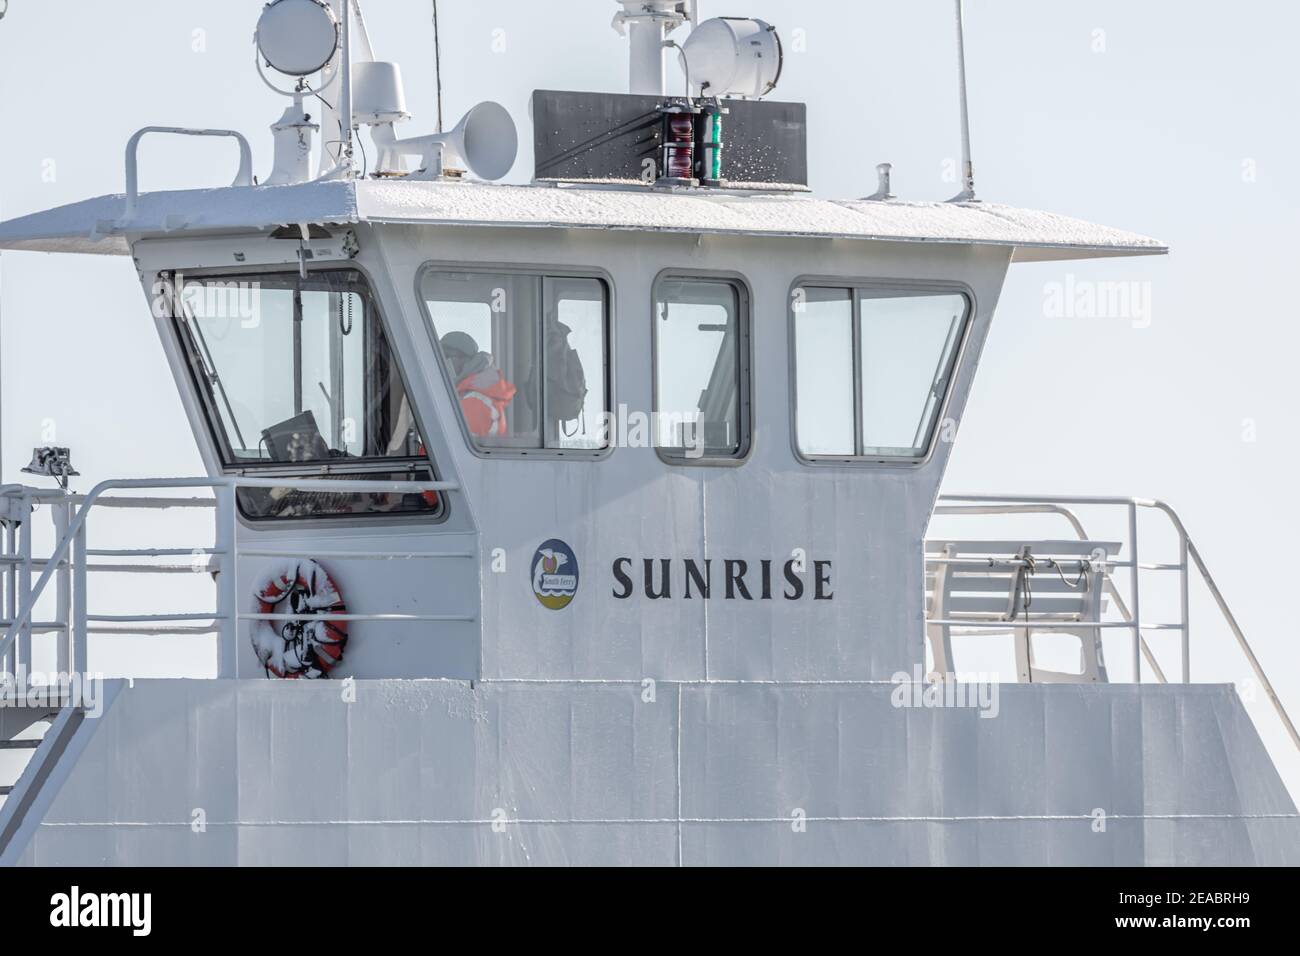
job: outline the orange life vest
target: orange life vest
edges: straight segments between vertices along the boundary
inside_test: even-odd
[[[463,378],[457,386],[462,412],[470,433],[478,437],[501,436],[508,434],[506,410],[517,393],[516,387],[505,379],[499,369],[490,366]]]

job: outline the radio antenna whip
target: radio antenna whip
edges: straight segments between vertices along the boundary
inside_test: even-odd
[[[435,74],[437,101],[437,132],[442,133],[444,129],[441,69],[440,41],[438,7],[438,0],[432,0],[433,12],[434,44],[435,64]]]
[[[962,191],[950,201],[955,202],[965,202],[976,201],[971,144],[967,88],[964,34],[964,0],[956,0],[957,46],[962,149]]]
[[[8,10],[9,0],[0,0],[0,19],[3,19]],[[0,436],[3,436],[3,420],[2,414],[3,402],[0,398]],[[2,464],[3,460],[2,453],[2,445],[0,445],[0,472],[2,472]],[[0,331],[2,331],[2,323],[0,323]]]

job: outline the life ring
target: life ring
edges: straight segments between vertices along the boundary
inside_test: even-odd
[[[294,614],[291,620],[258,621],[252,631],[251,639],[254,650],[268,678],[297,679],[323,679],[341,662],[348,638],[348,625],[346,621],[320,620],[318,615],[345,614],[347,609],[340,592],[324,568],[314,560],[303,559],[289,562],[278,568],[254,593],[260,614]]]

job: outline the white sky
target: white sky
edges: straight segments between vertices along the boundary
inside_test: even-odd
[[[946,481],[946,490],[1137,495],[1168,499],[1179,509],[1284,700],[1300,713],[1300,690],[1288,541],[1300,537],[1300,516],[1283,502],[1296,475],[1294,364],[1299,338],[1293,243],[1300,210],[1293,37],[1300,34],[1300,5],[1260,0],[1224,4],[1173,0],[968,0],[968,48],[978,192],[986,199],[1061,212],[1159,237],[1174,249],[1169,258],[1013,267]],[[268,127],[284,108],[254,73],[251,35],[264,0],[12,0],[0,28],[0,214],[9,217],[123,188],[122,149],[132,131],[151,124],[238,128],[251,136],[260,175],[271,165]],[[3,479],[13,482],[36,444],[70,444],[84,479],[200,473],[200,464],[133,271],[122,258],[3,255]],[[854,197],[874,192],[876,162],[894,163],[894,191],[904,198],[948,199],[958,187],[943,177],[957,150],[951,0],[863,3],[823,0],[700,1],[704,16],[745,13],[778,25],[789,54],[778,98],[808,101],[812,184],[823,196]],[[443,0],[444,72],[449,123],[480,99],[496,99],[511,109],[525,145],[510,180],[526,181],[530,171],[528,99],[533,88],[622,90],[626,48],[610,29],[613,0]],[[380,57],[401,62],[416,132],[433,129],[432,28],[424,0],[365,0],[365,12]],[[140,176],[145,189],[222,184],[234,174],[233,147],[159,139],[146,145]],[[1150,291],[1150,319],[1050,317],[1049,283],[1135,281]],[[1196,679],[1235,680],[1248,675],[1204,599],[1193,604]],[[1258,720],[1295,789],[1300,766],[1271,722]]]

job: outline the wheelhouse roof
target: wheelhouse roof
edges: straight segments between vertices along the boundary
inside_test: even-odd
[[[1015,262],[1163,254],[1169,250],[1158,240],[1060,215],[984,202],[964,203],[822,199],[800,194],[757,194],[699,190],[672,192],[635,188],[498,185],[474,182],[384,180],[154,192],[140,195],[131,221],[123,221],[126,199],[121,195],[101,196],[0,223],[0,249],[127,255],[130,239],[167,235],[207,235],[264,230],[290,224],[420,224],[441,226],[520,227],[979,245],[1013,248]]]

